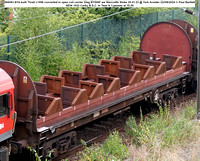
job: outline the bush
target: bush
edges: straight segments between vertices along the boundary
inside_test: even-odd
[[[90,41],[86,41],[83,46],[85,46],[83,47],[89,50],[89,53],[91,57],[92,57],[95,64],[97,64],[100,59],[109,59],[113,56],[114,52],[115,54],[113,46],[111,41],[100,42],[96,42],[96,43]]]
[[[94,145],[89,148],[87,147],[86,146],[85,142],[83,141],[81,142],[85,145],[85,149],[84,152],[81,152],[79,158],[80,156],[80,160],[85,161],[85,160],[94,161],[103,161],[101,160],[108,161],[113,161],[122,160],[128,157],[127,153],[128,149],[127,146],[122,143],[122,139],[120,137],[118,132],[116,131],[111,134],[110,134],[108,138],[104,143],[104,144],[100,146],[96,146]]]
[[[186,143],[192,141],[190,140],[195,139],[196,133],[196,128],[200,129],[199,128],[194,122],[190,121],[190,120],[195,118],[196,114],[196,108],[193,108],[189,106],[186,106],[186,107],[183,111],[179,113],[178,117],[174,117],[174,116],[170,114],[169,110],[165,107],[164,109],[160,108],[159,113],[151,115],[151,118],[144,118],[146,119],[140,121],[139,125],[138,126],[134,117],[130,117],[127,122],[126,125],[126,133],[132,138],[134,143],[138,145],[145,145],[150,149],[154,149],[156,145],[160,144],[159,145],[164,148],[165,147],[171,147],[174,145],[182,145]]]
[[[97,64],[100,59],[110,59],[114,55],[126,56],[130,56],[130,52],[138,47],[139,47],[139,39],[134,37],[130,37],[126,36],[122,38],[118,46],[113,46],[111,41],[107,41],[100,43],[99,42],[95,43],[90,41],[86,41],[83,45],[78,45],[77,43],[73,44],[72,50],[64,50],[62,45],[59,41],[58,36],[54,34],[50,36],[45,36],[49,38],[43,41],[33,40],[28,41],[23,44],[20,44],[20,49],[19,46],[16,53],[12,55],[12,60],[23,67],[29,74],[34,81],[38,81],[40,78],[40,76],[45,74],[57,76],[60,70],[64,69],[68,70],[81,72],[84,64],[88,63]],[[38,47],[35,47],[39,44],[42,44]],[[53,44],[53,46],[50,45]]]
[[[140,40],[139,38],[134,36],[130,36],[126,34],[125,35],[125,36],[120,38],[120,41],[118,45],[117,46],[115,54],[121,56],[125,56],[130,57],[131,51],[136,50],[138,50],[140,46]]]
[[[67,51],[67,52],[62,55],[63,57],[61,65],[61,69],[64,69],[68,70],[81,72],[82,70],[83,65],[86,63],[90,63],[92,59],[89,53],[89,50],[87,48],[83,48],[76,43],[75,45],[74,43],[72,50]]]

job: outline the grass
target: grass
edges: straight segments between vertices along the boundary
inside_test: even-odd
[[[159,160],[200,160],[200,123],[196,121],[196,103],[192,102],[187,103],[182,107],[178,107],[171,111],[167,108],[160,108],[156,114],[152,114],[150,118],[144,118],[141,115],[141,120],[139,124],[137,124],[135,118],[131,117],[127,120],[125,132],[127,137],[122,141],[122,139],[117,132],[111,134],[107,140],[100,146],[94,145],[89,148],[85,146],[85,150],[79,154],[79,160],[84,161],[92,161],[96,160],[98,161],[102,160],[107,161],[124,160],[128,161],[137,160],[141,161],[146,160],[150,161]]]
[[[129,146],[129,150],[130,160],[162,160],[200,160],[200,155],[198,152],[200,149],[199,142],[200,144],[200,124],[196,120],[196,105],[193,103],[188,104],[181,111],[179,107],[176,110],[170,111],[166,108],[162,109],[161,107],[157,114],[153,114],[150,118],[146,118],[141,121],[139,125],[137,125],[135,120],[132,116],[128,119],[126,129],[126,133],[129,137],[132,143]]]
[[[126,159],[128,156],[128,152],[127,154],[128,149],[126,145],[122,143],[122,139],[117,131],[116,131],[109,135],[109,136],[107,140],[101,145],[100,146],[94,145],[88,148],[85,144],[85,143],[83,140],[82,142],[85,146],[85,150],[79,154],[79,157],[81,161],[116,161]]]

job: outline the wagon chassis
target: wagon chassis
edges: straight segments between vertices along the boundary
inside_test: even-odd
[[[129,109],[129,105],[130,106],[142,100],[147,100],[147,99],[151,100],[151,103],[158,103],[156,102],[158,101],[154,100],[154,96],[155,92],[159,95],[163,97],[163,92],[165,96],[166,95],[175,89],[181,89],[179,94],[184,94],[182,91],[183,88],[185,88],[185,84],[182,84],[183,80],[187,80],[191,78],[191,74],[189,72],[185,72],[175,77],[152,86],[146,88],[126,96],[117,100],[111,102],[99,107],[93,109],[84,113],[77,117],[75,117],[65,120],[62,122],[58,124],[54,124],[52,128],[37,134],[39,139],[38,141],[38,145],[40,146],[36,146],[36,150],[41,157],[46,155],[52,150],[50,149],[54,149],[55,145],[60,145],[60,140],[66,140],[62,143],[66,145],[62,148],[56,149],[56,153],[61,154],[68,151],[70,148],[70,141],[71,139],[72,141],[76,134],[76,129],[74,132],[73,129],[75,129],[81,126],[105,116],[114,113]],[[105,114],[101,114],[100,117],[93,117],[97,110],[98,112],[106,108],[108,108],[108,110]],[[73,122],[73,128],[71,125]],[[68,130],[66,133],[66,129]]]

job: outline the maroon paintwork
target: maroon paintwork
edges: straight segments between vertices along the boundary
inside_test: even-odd
[[[151,53],[156,52],[158,58],[162,58],[162,55],[167,54],[177,56],[182,56],[183,60],[185,61],[187,65],[186,69],[188,70],[186,71],[190,71],[191,67],[192,46],[192,44],[190,38],[183,28],[176,24],[172,22],[160,22],[153,25],[147,29],[143,36],[141,41],[140,48],[142,51],[146,51],[151,52]]]
[[[38,111],[38,102],[36,94],[36,89],[34,84],[32,80],[28,74],[23,68],[16,64],[11,62],[1,60],[0,63],[0,68],[1,68],[12,78],[15,88],[14,92],[15,102],[15,109],[17,113],[17,117],[15,131],[15,135],[17,140],[26,139],[26,140],[30,145],[33,140],[30,138],[33,136],[33,132],[37,132],[36,123]]]
[[[28,74],[19,66],[13,63],[4,61],[0,61],[0,68],[4,69],[13,80],[15,88],[15,94],[16,110],[18,114],[16,132],[13,139],[24,146],[29,146],[35,149],[40,156],[48,154],[49,150],[58,145],[65,144],[64,148],[57,148],[59,153],[66,151],[72,138],[71,130],[76,130],[76,128],[106,115],[117,112],[132,105],[137,102],[148,98],[152,100],[155,94],[165,92],[174,88],[183,88],[183,83],[187,76],[191,76],[191,72],[185,72],[191,70],[191,62],[192,48],[191,38],[181,26],[172,22],[160,22],[150,27],[144,34],[141,44],[141,51],[132,51],[131,58],[121,57],[114,57],[119,61],[107,60],[100,60],[99,65],[85,64],[82,73],[70,71],[62,71],[58,77],[54,76],[42,76],[40,82],[33,83]],[[119,68],[126,67],[131,69]],[[153,55],[153,60],[150,59]],[[123,65],[120,66],[121,61]],[[183,63],[184,60],[187,64]]]
[[[195,48],[198,42],[198,32],[194,27],[193,25],[188,22],[183,20],[176,19],[174,20],[169,20],[174,23],[175,23],[180,26],[181,26],[183,30],[185,30],[189,37],[190,37],[193,47]]]
[[[174,77],[184,72],[186,67],[185,65],[174,70],[173,69],[169,70],[164,73],[149,79],[141,81],[141,82],[133,84],[134,85],[127,86],[109,94],[105,95],[101,97],[96,98],[85,103],[75,106],[71,106],[61,112],[57,113],[54,114],[48,117],[41,117],[41,118],[37,120],[37,126],[38,128],[52,126],[57,123],[71,118],[77,115],[84,114],[82,113],[87,113],[87,111],[89,111],[93,109],[96,109],[96,111],[100,111],[100,115],[101,114],[105,113],[102,111],[105,109],[98,109],[98,106],[100,106],[107,103],[123,97],[128,95],[139,90],[143,89],[163,81]]]

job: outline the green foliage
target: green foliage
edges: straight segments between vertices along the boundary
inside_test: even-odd
[[[140,39],[139,38],[134,36],[130,36],[127,34],[125,34],[125,36],[120,38],[119,44],[117,46],[116,53],[115,53],[116,55],[125,56],[129,57],[131,52],[131,51],[136,50],[138,50],[140,46],[139,47],[140,43]]]
[[[198,17],[193,15],[187,14],[186,20],[189,22],[198,30]],[[198,8],[191,8],[190,10],[194,12],[198,15]]]
[[[10,14],[12,13],[12,9],[7,8],[5,9],[1,8],[0,11],[0,24],[1,22],[0,28],[0,32],[4,32],[8,26],[8,21],[12,20],[13,18],[12,19]]]
[[[195,7],[198,7],[198,0],[195,0]]]
[[[132,50],[136,50],[139,48],[139,44],[140,42],[139,38],[133,36],[133,37],[126,35],[125,37],[121,37],[121,39],[118,45],[113,45],[111,41],[106,41],[101,43],[99,42],[95,43],[90,41],[86,41],[82,46],[77,44],[77,43],[74,44],[71,50],[64,52],[66,53],[60,54],[62,55],[62,59],[60,62],[60,69],[64,69],[68,70],[77,71],[81,72],[82,70],[83,65],[87,63],[98,64],[99,59],[109,59],[114,55],[127,56],[129,57]]]
[[[80,155],[80,160],[85,161],[100,161],[104,160],[109,161],[114,161],[123,160],[128,157],[127,153],[128,149],[127,149],[126,145],[123,144],[118,132],[117,133],[116,131],[111,134],[110,134],[108,138],[104,143],[103,145],[99,146],[91,146],[89,149],[86,145],[84,141],[82,141],[82,143],[85,147],[84,152],[81,152]]]
[[[161,147],[171,147],[174,145],[181,145],[191,141],[191,139],[194,139],[196,134],[195,129],[198,128],[195,123],[190,121],[190,120],[195,118],[196,114],[196,108],[194,108],[187,106],[179,115],[178,117],[175,117],[170,114],[168,108],[163,108],[165,109],[160,108],[159,112],[160,113],[151,115],[151,118],[146,118],[143,120],[141,120],[139,125],[137,125],[135,118],[131,117],[128,120],[126,126],[126,133],[132,137],[134,143],[138,145],[146,145],[148,149],[153,149],[157,146],[158,142]]]
[[[196,102],[194,102],[189,106],[190,105],[186,105],[186,107],[181,113],[181,117],[189,121],[195,118],[196,116],[197,110],[196,106],[197,106]]]
[[[90,49],[89,50],[91,57],[95,59],[96,61],[97,59],[97,62],[94,63],[98,63],[99,58],[100,59],[110,59],[113,54],[113,51],[114,49],[111,42],[110,41],[106,41],[99,43],[100,42],[95,43],[90,41],[86,41],[84,44],[84,48]]]
[[[124,19],[125,19],[129,17],[142,15],[155,12],[163,11],[167,10],[171,10],[171,8],[134,8],[134,9],[127,12],[122,13],[114,16],[111,18]],[[89,12],[94,14],[98,14],[102,16],[104,16],[114,13],[122,11],[127,9],[129,8],[118,8],[112,7],[110,8],[93,8],[89,10]]]
[[[37,81],[42,74],[57,75],[59,70],[64,69],[79,71],[81,71],[84,63],[92,63],[97,64],[99,59],[109,59],[114,55],[129,56],[131,51],[139,48],[139,38],[128,36],[136,32],[139,33],[140,29],[135,20],[134,22],[138,28],[133,31],[132,27],[132,20],[125,22],[124,25],[125,33],[128,29],[130,33],[125,34],[125,37],[121,37],[119,41],[119,37],[115,36],[119,32],[122,36],[121,25],[122,23],[120,19],[124,19],[128,17],[136,16],[162,10],[159,8],[136,8],[129,12],[127,12],[111,18],[119,18],[116,20],[107,19],[104,25],[114,24],[119,27],[115,30],[110,30],[109,27],[105,30],[104,39],[110,41],[99,42],[101,41],[86,41],[81,43],[81,36],[80,32],[82,31],[81,27],[75,28],[58,33],[51,34],[11,46],[15,48],[15,50],[11,50],[11,58],[10,60],[22,66],[29,73],[33,80]],[[106,15],[126,9],[127,8],[54,8],[15,8],[17,18],[14,20],[23,19],[27,20],[16,21],[6,28],[6,33],[15,36],[15,40],[21,40],[40,35],[48,32],[57,30],[65,27],[84,22]],[[7,59],[8,55],[2,53],[6,53],[6,48],[2,48],[0,59]],[[83,31],[87,28],[89,31],[95,23],[91,23],[87,25],[84,25]],[[86,40],[92,37],[91,33],[85,31],[85,36],[83,36]],[[52,14],[56,13],[54,15],[39,17],[37,16]],[[98,35],[101,40],[102,37],[101,31],[97,32],[101,33]],[[73,43],[71,50],[67,50],[67,45],[71,47]],[[37,17],[39,18],[27,19],[30,17]],[[3,43],[7,39],[2,39]],[[114,43],[119,43],[119,44],[115,46]],[[95,39],[97,35],[93,34]],[[104,26],[99,22],[100,26]],[[107,30],[110,33],[107,35]]]
[[[92,59],[89,53],[89,49],[85,48],[83,48],[79,45],[76,43],[75,45],[74,43],[72,50],[68,51],[64,54],[62,54],[63,56],[63,58],[61,62],[61,69],[65,69],[68,70],[81,72],[82,70],[83,65],[87,63],[90,63]]]
[[[41,161],[41,160],[38,155],[36,151],[34,151],[36,150],[28,146],[27,149],[35,156],[35,160],[37,161]]]
[[[104,142],[103,147],[104,151],[108,153],[108,155],[112,155],[121,160],[125,159],[127,156],[127,150],[128,150],[126,146],[123,144],[122,143],[122,138],[120,138],[118,132],[116,131],[114,131],[113,134],[109,135],[108,139]]]
[[[47,35],[42,37],[31,40],[18,44],[16,50],[12,54],[12,58],[11,60],[20,65],[28,72],[33,80],[39,80],[39,77],[44,74],[53,75],[58,75],[59,70],[63,67],[67,67],[67,64],[63,65],[65,61],[69,62],[72,59],[66,60],[66,58],[69,54],[70,57],[73,54],[67,52],[66,55],[60,40],[58,33]],[[17,21],[11,25],[7,28],[6,32],[11,35],[16,35],[18,40],[21,40],[36,36],[52,31],[56,30],[62,27],[79,23],[83,22],[99,17],[93,14],[88,14],[88,10],[81,10],[79,11],[74,13],[72,12],[67,13],[67,15],[63,14],[59,14],[26,20],[27,21]],[[46,14],[52,14],[52,12],[58,12],[54,9],[50,8],[18,8],[16,10],[17,18],[22,19],[29,17],[35,17],[40,16]],[[67,9],[63,11],[72,11],[72,9]],[[72,66],[73,64],[69,64]]]
[[[51,160],[52,156],[52,153],[54,153],[54,149],[53,149],[49,151],[45,158],[45,161],[47,161]]]
[[[40,40],[32,40],[28,41],[23,44],[24,48],[18,48],[18,53],[15,53],[12,57],[12,59],[26,69],[33,80],[38,81],[41,75],[45,74],[54,75],[58,75],[58,72],[63,69],[74,71],[78,71],[81,72],[84,64],[89,63],[98,64],[99,59],[110,59],[113,55],[130,56],[130,51],[137,49],[139,45],[139,39],[134,37],[129,37],[127,36],[123,39],[122,36],[118,46],[113,46],[111,42],[107,41],[100,43],[99,42],[95,43],[90,41],[86,41],[82,46],[77,44],[78,43],[73,44],[72,49],[66,51],[61,48],[59,43],[55,50],[51,49],[49,44],[53,44],[53,41],[56,40],[56,35],[51,35],[52,38],[48,38],[47,40],[43,40],[44,42],[47,41],[46,44],[41,44],[40,49],[36,48],[37,45],[33,44],[36,43],[39,45],[37,41]],[[47,45],[49,48],[47,49]]]

